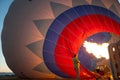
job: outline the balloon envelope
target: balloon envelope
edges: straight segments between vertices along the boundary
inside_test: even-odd
[[[11,5],[4,22],[4,26],[2,32],[2,43],[3,53],[5,57],[7,64],[12,71],[17,75],[24,78],[54,78],[59,76],[64,77],[76,77],[76,75],[73,64],[72,59],[74,54],[78,53],[79,55],[79,60],[81,61],[80,72],[80,76],[82,77],[91,78],[95,78],[95,75],[91,72],[95,67],[95,65],[91,65],[91,61],[93,60],[93,55],[92,57],[87,53],[82,45],[85,40],[99,43],[108,42],[111,37],[109,34],[112,33],[119,35],[120,35],[120,30],[119,32],[120,25],[120,21],[119,14],[120,12],[118,7],[120,7],[117,1],[113,2],[114,0],[109,1],[97,0],[99,1],[94,0],[90,1],[84,0],[67,0],[69,1],[61,0],[62,1],[56,0],[30,0],[32,1],[26,0],[15,0]],[[96,36],[93,34],[97,34]],[[103,38],[102,40],[100,39]]]

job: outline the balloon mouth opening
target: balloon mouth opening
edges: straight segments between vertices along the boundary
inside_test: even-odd
[[[85,39],[81,47],[80,46],[80,50],[78,52],[78,57],[81,62],[81,63],[84,67],[90,71],[94,71],[97,67],[101,65],[105,67],[106,66],[108,66],[110,70],[109,62],[110,58],[110,54],[108,48],[109,50],[109,45],[113,43],[115,43],[119,41],[120,41],[120,36],[116,34],[108,32],[100,32],[95,34],[94,34],[91,36]],[[113,47],[112,50],[113,51],[115,52],[116,49]],[[84,55],[84,59],[80,57],[83,55]],[[86,60],[87,63],[85,63],[85,58]],[[87,66],[90,65],[92,66]]]
[[[101,60],[102,58],[102,62],[105,59],[109,60],[109,56],[107,53],[107,56],[101,55],[101,53],[98,54],[100,55],[95,55],[97,54],[93,52],[95,51],[89,52],[89,47],[90,49],[92,44],[94,46],[93,49],[97,47],[99,48],[97,52],[102,49],[106,49],[104,50],[106,51],[110,43],[108,42],[111,37],[111,33],[120,34],[118,28],[119,30],[119,25],[112,17],[101,14],[89,14],[83,13],[86,15],[80,14],[79,15],[74,17],[70,14],[71,18],[73,18],[72,20],[68,20],[70,19],[64,14],[62,14],[57,18],[56,19],[49,29],[47,35],[45,42],[44,51],[47,50],[51,51],[53,57],[49,58],[51,56],[46,55],[46,53],[50,54],[47,52],[45,52],[44,56],[47,66],[55,73],[60,76],[64,76],[64,74],[69,76],[71,77],[75,77],[76,75],[73,64],[72,59],[74,55],[78,53],[78,57],[81,63],[81,64],[80,68],[82,69],[80,75],[86,76],[89,77],[95,77],[93,73],[91,73],[95,68],[97,63],[99,62],[102,63]],[[92,40],[91,35],[94,36],[94,35],[101,36]],[[56,33],[52,30],[56,30],[57,32],[57,34],[51,36],[48,34],[54,33]],[[48,49],[48,46],[52,41],[55,41],[55,45],[53,44],[52,43]],[[51,63],[50,61],[52,60],[54,62],[52,66],[50,63]],[[57,69],[54,71],[52,67],[54,66]],[[59,26],[60,29],[55,28],[57,23],[57,27]],[[68,12],[64,12],[67,14],[68,14]],[[46,41],[49,40],[51,40],[51,42],[50,41]],[[107,38],[103,38],[106,37],[107,35]],[[52,50],[49,49],[50,47]],[[115,23],[114,24],[114,25],[111,24]],[[60,21],[62,22],[57,22]],[[58,69],[58,72],[56,72],[57,71]],[[98,11],[97,9],[96,11]],[[59,32],[59,36],[58,34]],[[102,33],[102,37],[101,35]],[[103,53],[104,55],[104,52]],[[59,72],[61,73],[58,73]]]

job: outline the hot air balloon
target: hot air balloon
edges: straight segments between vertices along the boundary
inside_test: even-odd
[[[76,74],[73,65],[72,58],[74,54],[78,54],[80,56],[78,57],[81,62],[80,71],[80,77],[82,78],[91,79],[95,79],[95,75],[91,72],[95,68],[97,59],[96,56],[89,54],[86,51],[83,45],[84,41],[90,41],[100,43],[107,42],[112,38],[111,34],[120,35],[120,12],[119,10],[120,6],[117,0],[14,0],[9,9],[4,21],[4,24],[2,32],[2,47],[4,56],[8,66],[17,76],[24,78],[60,78],[58,77],[67,78],[75,78]]]

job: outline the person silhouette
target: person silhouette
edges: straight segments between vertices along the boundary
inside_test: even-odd
[[[76,74],[76,80],[80,80],[80,62],[78,58],[78,54],[74,54],[73,59],[72,57],[74,67]]]

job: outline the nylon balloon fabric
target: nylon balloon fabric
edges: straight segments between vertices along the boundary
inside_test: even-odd
[[[43,50],[44,55],[43,53],[44,60],[48,68],[54,73],[60,76],[65,77],[76,77],[76,74],[73,65],[72,59],[74,54],[77,54],[84,41],[89,37],[95,34],[102,32],[108,32],[120,35],[120,30],[119,32],[120,26],[120,18],[110,11],[104,8],[96,6],[88,5],[83,5],[81,6],[74,7],[64,12],[55,19],[48,30],[45,40]],[[90,71],[90,67],[89,66],[93,63],[89,63],[88,67],[85,67],[85,64],[81,62],[80,71],[80,76],[83,78],[90,79],[95,79],[95,75]],[[91,58],[87,59],[82,59],[85,60],[87,63],[87,60],[90,60]],[[80,56],[82,56],[83,55],[79,55],[79,58],[85,58]]]

